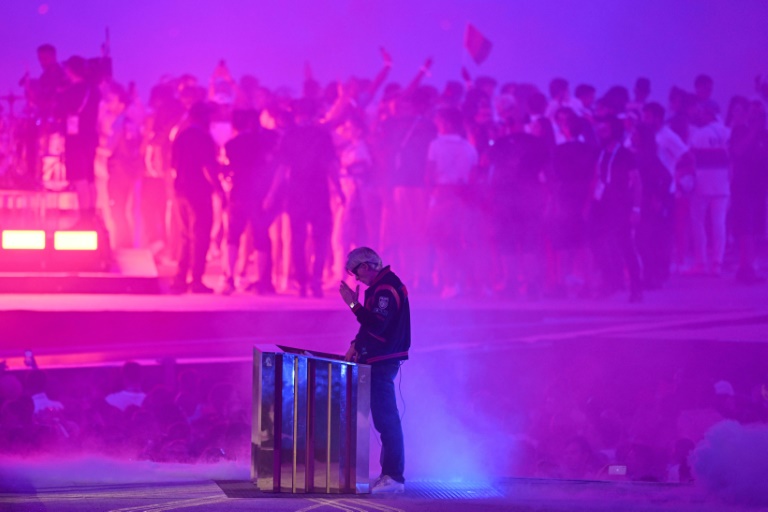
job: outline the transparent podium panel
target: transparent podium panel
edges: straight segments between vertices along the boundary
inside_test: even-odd
[[[369,461],[370,366],[343,361],[334,355],[275,345],[254,346],[253,414],[251,476],[260,490],[268,492],[350,494],[370,492]]]

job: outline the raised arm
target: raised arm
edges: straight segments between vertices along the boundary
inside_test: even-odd
[[[421,84],[425,76],[427,76],[433,64],[433,57],[428,57],[423,64],[416,75],[406,88],[404,92],[407,94],[413,93]]]
[[[380,51],[383,63],[382,68],[371,83],[368,89],[366,97],[366,105],[359,105],[364,109],[370,101],[371,102],[385,81],[391,69],[393,61],[391,56],[384,47],[380,47]]]

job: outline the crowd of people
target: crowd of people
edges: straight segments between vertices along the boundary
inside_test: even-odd
[[[494,385],[477,391],[465,407],[451,409],[452,431],[465,420],[474,427],[465,435],[477,441],[474,450],[493,457],[498,474],[528,477],[602,480],[625,480],[687,483],[695,479],[689,456],[711,426],[728,419],[745,425],[768,424],[768,380],[752,374],[748,379],[738,372],[705,372],[693,375],[680,368],[673,371],[658,370],[618,392],[601,384],[601,379],[573,381],[567,374],[543,383],[536,363],[515,370],[516,393],[493,394]],[[204,463],[231,462],[247,466],[251,459],[251,437],[250,366],[246,364],[177,364],[167,359],[160,365],[144,366],[134,362],[96,368],[0,370],[0,457],[25,458],[75,457],[82,455],[102,455],[121,460],[142,460],[166,463]],[[454,448],[439,437],[428,447],[411,447],[416,456]],[[495,415],[496,433],[483,433],[480,419]],[[508,377],[493,377],[509,385]]]
[[[301,93],[264,87],[252,74],[233,78],[224,60],[217,65],[207,84],[190,75],[163,78],[152,90],[145,106],[132,83],[127,88],[106,77],[87,89],[81,77],[87,75],[79,57],[68,58],[59,74],[55,57],[45,60],[45,74],[69,79],[65,118],[80,118],[80,130],[67,134],[67,170],[88,215],[100,203],[115,247],[150,247],[157,255],[179,262],[171,290],[213,293],[202,280],[207,262],[223,254],[223,294],[246,288],[264,294],[294,288],[301,295],[323,296],[323,286],[342,278],[344,257],[354,246],[378,247],[383,259],[399,269],[413,290],[443,296],[602,297],[628,289],[630,301],[642,301],[643,291],[663,286],[672,271],[698,275],[722,275],[727,247],[734,247],[738,282],[761,283],[756,260],[766,233],[766,191],[768,187],[768,76],[756,77],[754,96],[735,95],[724,110],[713,99],[714,82],[707,74],[694,77],[692,92],[674,87],[662,103],[653,99],[650,79],[638,78],[632,89],[617,85],[599,93],[594,86],[554,78],[544,92],[532,84],[463,75],[439,88],[425,83],[432,64],[429,59],[407,85],[387,81],[393,59],[382,49],[382,70],[372,79],[352,77],[342,82],[318,83],[308,66]],[[83,158],[96,160],[96,171],[78,175]],[[106,184],[94,198],[88,193],[100,180]],[[86,137],[88,152],[78,149]]]
[[[520,464],[528,474],[549,478],[602,480],[607,479],[678,483],[691,483],[695,478],[693,453],[714,425],[726,420],[753,426],[768,424],[768,387],[759,380],[751,380],[747,389],[741,389],[727,380],[720,380],[692,391],[690,384],[691,377],[682,368],[649,379],[641,386],[619,397],[598,390],[593,387],[576,384],[573,389],[563,392],[564,380],[552,382],[539,397],[541,401],[528,415],[527,429],[520,437]]]
[[[120,459],[183,463],[230,461],[247,462],[250,458],[250,397],[242,394],[241,389],[233,380],[232,368],[211,368],[179,367],[168,361],[161,372],[150,371],[136,362],[126,362],[122,368],[78,369],[76,374],[36,369],[18,372],[0,372],[0,454],[13,457],[56,456],[76,456],[82,454],[99,454]]]

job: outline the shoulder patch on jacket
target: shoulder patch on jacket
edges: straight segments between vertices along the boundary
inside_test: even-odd
[[[389,296],[381,294],[383,292],[389,292],[392,296],[395,302],[395,307],[399,310],[401,305],[400,302],[400,298],[396,289],[391,285],[387,284],[383,284],[378,286],[375,290],[374,295],[378,295],[379,301],[376,305],[378,309],[386,309],[389,305]],[[382,298],[386,299],[385,305],[386,306],[382,307],[380,302]]]

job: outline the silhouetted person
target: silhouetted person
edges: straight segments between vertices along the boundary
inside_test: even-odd
[[[615,117],[598,118],[596,125],[596,131],[601,143],[601,150],[598,158],[596,179],[590,220],[594,243],[595,259],[603,277],[603,286],[602,293],[607,295],[623,288],[625,268],[629,276],[630,302],[637,302],[641,300],[640,264],[635,245],[634,231],[640,221],[642,198],[641,182],[635,161],[631,152],[621,144],[624,136],[622,122]]]
[[[181,227],[181,252],[179,258],[177,274],[172,285],[172,291],[179,293],[186,291],[188,287],[194,293],[213,293],[212,289],[204,285],[202,280],[205,270],[207,253],[210,243],[210,236],[213,220],[212,194],[221,188],[217,177],[218,167],[216,146],[209,132],[209,112],[206,104],[200,102],[193,105],[189,112],[189,126],[180,133],[173,142],[172,153],[172,166],[176,173],[175,182],[176,200]],[[192,282],[188,285],[187,280],[190,269],[192,274]]]
[[[224,145],[228,162],[227,171],[231,174],[232,186],[229,204],[229,224],[227,234],[227,253],[229,274],[224,292],[227,295],[235,290],[234,276],[241,236],[250,224],[257,254],[258,270],[258,280],[253,286],[257,292],[264,294],[274,293],[272,282],[272,246],[268,231],[274,217],[274,212],[263,209],[263,203],[273,179],[271,162],[277,135],[258,126],[258,112],[254,110],[234,110],[232,123],[237,135]]]
[[[64,70],[71,85],[61,93],[58,104],[65,123],[65,159],[67,180],[71,183],[77,195],[81,226],[88,228],[96,227],[96,196],[94,163],[98,139],[97,121],[100,98],[99,90],[87,81],[87,63],[82,57],[72,56],[64,64]]]
[[[330,204],[330,182],[339,190],[336,153],[330,134],[315,121],[315,104],[310,100],[296,100],[293,105],[293,110],[295,125],[287,130],[279,147],[277,157],[279,168],[272,188],[265,201],[265,208],[270,209],[280,188],[284,193],[286,210],[289,216],[291,229],[291,257],[301,296],[306,296],[308,285],[314,297],[322,297],[322,276],[330,246],[332,224]],[[314,261],[311,273],[307,269],[306,239],[311,225],[314,254]]]
[[[37,48],[37,57],[43,73],[36,79],[32,79],[27,72],[18,84],[24,88],[29,117],[21,126],[26,159],[25,163],[27,171],[26,177],[28,186],[40,179],[40,151],[41,137],[44,150],[48,151],[48,136],[61,130],[61,112],[57,105],[60,95],[68,86],[66,74],[57,60],[56,48],[49,44],[43,44]]]
[[[750,103],[747,124],[734,126],[730,140],[730,150],[733,160],[733,176],[731,184],[731,205],[730,216],[739,251],[739,265],[736,277],[739,282],[746,284],[756,283],[764,280],[757,275],[755,265],[757,240],[766,234],[766,196],[768,192],[768,131],[766,127],[766,112],[763,103],[757,100]]]
[[[559,110],[555,117],[564,141],[556,146],[553,153],[552,181],[549,185],[552,202],[550,217],[550,238],[554,254],[551,263],[554,289],[549,291],[559,294],[565,293],[564,280],[570,272],[574,271],[586,245],[587,228],[586,223],[586,215],[597,156],[597,148],[583,141],[581,132],[585,119],[578,117],[571,109],[565,108]]]
[[[62,67],[57,60],[57,53],[55,47],[49,44],[43,44],[37,48],[37,55],[39,63],[42,69],[42,73],[36,85],[34,95],[34,103],[37,109],[38,118],[46,123],[50,123],[55,119],[56,113],[56,104],[59,94],[67,87],[67,77]]]
[[[670,267],[672,227],[671,218],[673,200],[670,190],[672,177],[660,159],[654,127],[647,124],[639,124],[633,136],[633,144],[636,150],[636,161],[642,185],[643,198],[641,209],[641,221],[638,227],[638,251],[642,258],[644,283],[646,288],[656,289],[661,287],[668,277]]]
[[[525,294],[532,298],[539,296],[541,283],[540,252],[543,240],[542,232],[545,200],[544,175],[549,158],[545,139],[523,131],[523,114],[517,106],[510,106],[506,112],[506,123],[509,133],[495,142],[490,155],[492,164],[491,181],[491,194],[495,220],[494,235],[502,257],[505,273],[504,287],[515,294],[519,275],[512,275],[512,269],[519,269]],[[549,123],[548,119],[542,117],[541,122]]]

